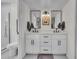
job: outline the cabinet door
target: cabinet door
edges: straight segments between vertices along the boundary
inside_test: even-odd
[[[51,40],[53,41],[52,50],[53,54],[65,54],[66,52],[66,40],[60,39],[53,39],[55,40]]]
[[[38,35],[29,35],[28,37],[30,38],[26,39],[26,53],[28,53],[37,54],[39,51],[39,41],[38,37],[39,39]]]

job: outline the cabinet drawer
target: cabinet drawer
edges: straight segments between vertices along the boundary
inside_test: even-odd
[[[40,35],[41,37],[41,39],[51,39],[51,35]]]
[[[66,35],[54,35],[53,34],[52,39],[66,39]]]
[[[51,42],[52,44],[51,40],[41,40],[40,43],[41,46],[51,46]]]
[[[41,47],[40,49],[40,53],[51,53],[51,47]]]

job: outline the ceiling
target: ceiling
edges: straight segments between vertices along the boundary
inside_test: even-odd
[[[34,9],[62,9],[64,6],[69,0],[23,0],[28,6],[29,8]]]

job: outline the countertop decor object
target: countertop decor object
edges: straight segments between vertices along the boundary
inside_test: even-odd
[[[62,25],[62,30],[66,29],[65,28],[65,22],[63,20]]]
[[[27,22],[27,29],[30,33],[31,29],[31,25],[30,22]]]
[[[32,22],[31,24],[31,28],[34,28],[34,26]]]
[[[65,28],[65,22],[63,20],[63,22],[58,24],[58,28],[60,28],[62,30],[66,29]]]

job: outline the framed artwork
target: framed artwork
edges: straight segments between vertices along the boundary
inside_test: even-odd
[[[46,15],[42,16],[42,24],[45,25],[49,25],[50,23],[50,16]]]

